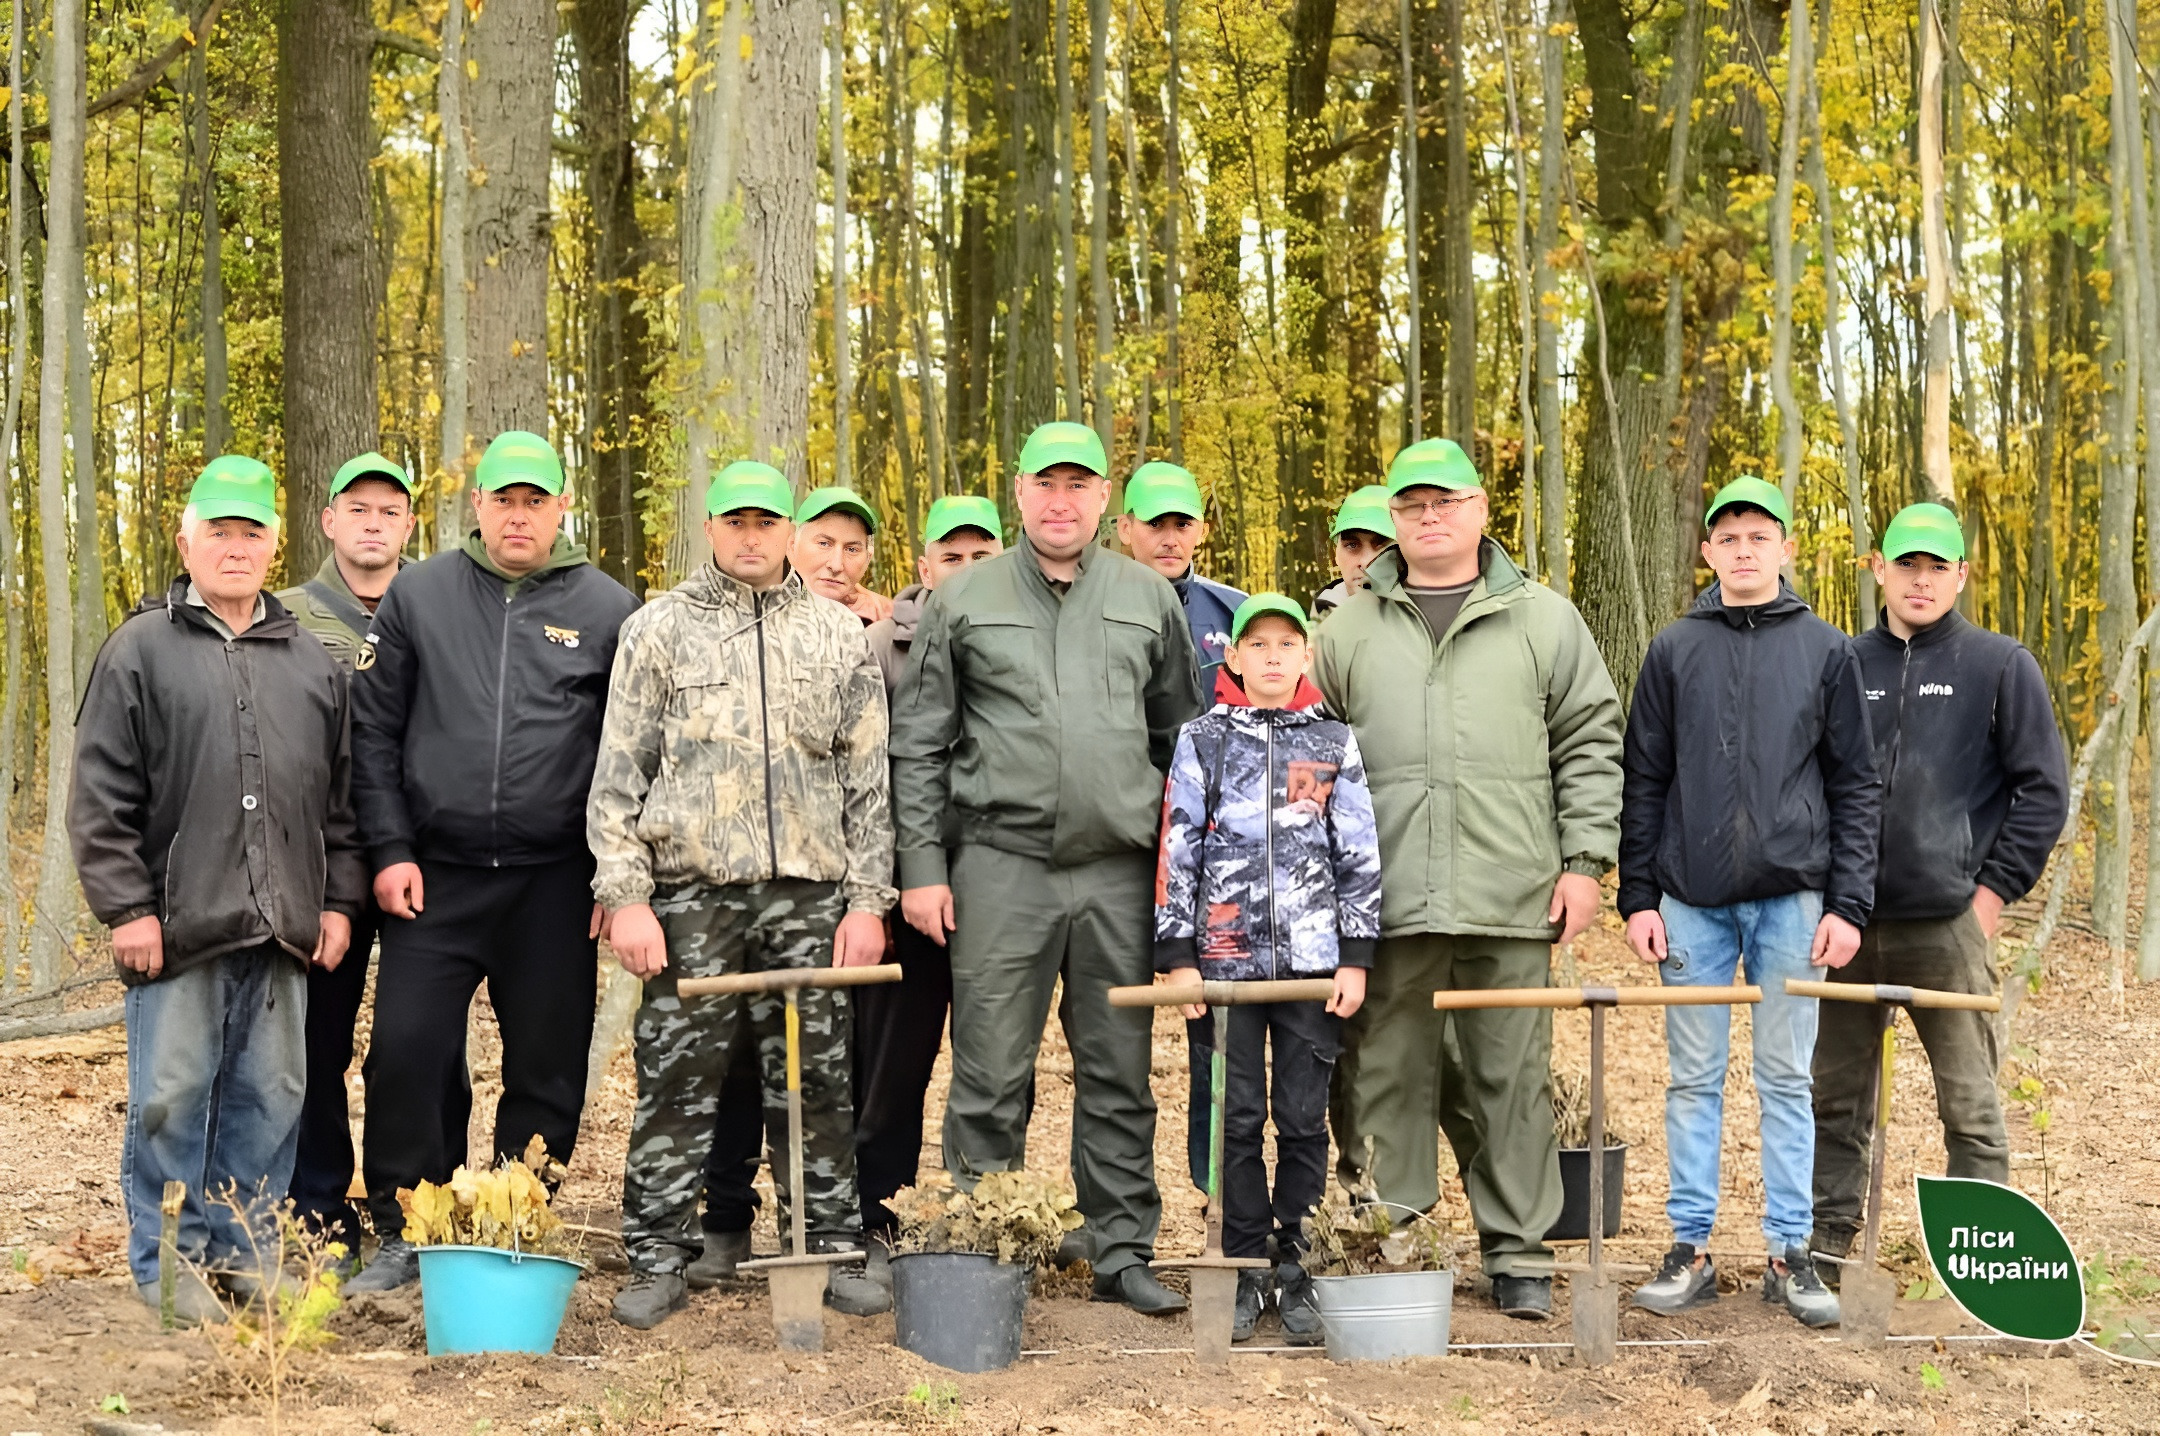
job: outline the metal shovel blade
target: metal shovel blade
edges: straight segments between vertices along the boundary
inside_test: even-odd
[[[1891,1314],[1897,1291],[1896,1278],[1878,1269],[1856,1265],[1846,1266],[1842,1275],[1840,1295],[1840,1334],[1846,1343],[1865,1349],[1879,1349],[1886,1346]]]
[[[1600,1366],[1612,1363],[1616,1352],[1618,1316],[1616,1284],[1599,1276],[1585,1276],[1573,1282],[1570,1296],[1572,1312],[1574,1348],[1576,1359],[1586,1366]]]
[[[829,1267],[823,1264],[775,1266],[767,1270],[771,1308],[777,1342],[782,1349],[803,1352],[822,1352],[824,1335],[823,1300],[828,1281]]]
[[[1229,1362],[1239,1272],[1233,1269],[1195,1266],[1190,1272],[1191,1317],[1195,1357],[1200,1364],[1220,1365]]]

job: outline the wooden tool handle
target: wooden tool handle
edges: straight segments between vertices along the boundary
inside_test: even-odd
[[[677,994],[687,997],[773,992],[806,987],[819,988],[851,987],[901,981],[903,969],[898,963],[880,965],[840,968],[796,968],[679,979],[676,984]]]
[[[1210,1006],[1227,1006],[1306,1001],[1327,1002],[1335,991],[1332,978],[1241,981],[1211,981],[1117,987],[1109,989],[1109,1005],[1120,1007],[1175,1006],[1204,1003]]]
[[[1791,995],[1852,1002],[1893,1004],[1910,1007],[1999,1012],[2001,1004],[1999,996],[1941,991],[1890,984],[1871,984],[1785,979],[1785,991]]]
[[[1687,986],[1539,988],[1435,991],[1432,1003],[1437,1010],[1451,1010],[1542,1007],[1716,1005],[1759,1003],[1762,993],[1756,985],[1714,987]]]

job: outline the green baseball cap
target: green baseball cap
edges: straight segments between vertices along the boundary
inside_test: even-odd
[[[739,460],[726,466],[709,482],[706,499],[708,517],[745,509],[754,509],[788,518],[795,508],[792,488],[785,476],[775,468],[759,461]]]
[[[1392,515],[1387,502],[1389,492],[1385,484],[1372,484],[1361,487],[1348,496],[1336,511],[1330,532],[1332,538],[1354,530],[1370,531],[1392,541],[1396,537]]]
[[[527,431],[511,430],[499,433],[488,446],[475,468],[475,483],[479,489],[493,491],[521,484],[533,486],[551,495],[561,495],[565,485],[564,471],[559,455],[545,439]]]
[[[980,495],[948,495],[933,502],[925,518],[922,541],[926,544],[940,541],[960,528],[976,528],[1001,541],[1003,536],[1002,520],[996,505],[991,499]]]
[[[1721,511],[1731,506],[1743,504],[1762,509],[1776,519],[1784,530],[1789,532],[1792,524],[1791,508],[1781,489],[1757,476],[1744,475],[1729,482],[1717,492],[1706,512],[1704,523],[1706,529],[1713,525]]]
[[[252,457],[228,453],[210,460],[190,487],[185,514],[189,521],[210,519],[239,518],[274,528],[279,524],[275,478],[268,466]]]
[[[1288,596],[1278,592],[1259,592],[1245,599],[1236,610],[1231,623],[1231,642],[1237,642],[1250,624],[1260,617],[1272,614],[1286,617],[1303,633],[1310,635],[1310,622],[1304,609]]]
[[[327,494],[333,498],[362,478],[379,478],[397,484],[411,496],[416,490],[407,470],[376,452],[371,451],[350,459],[336,471]]]
[[[1124,492],[1124,513],[1146,523],[1167,514],[1177,514],[1197,519],[1205,517],[1205,505],[1198,483],[1186,468],[1163,461],[1152,461],[1140,466],[1127,479]]]
[[[1966,548],[1961,522],[1952,510],[1937,503],[1923,502],[1907,506],[1894,517],[1882,535],[1879,549],[1885,558],[1892,560],[1916,553],[1954,562],[1965,560]]]
[[[1482,490],[1482,483],[1471,459],[1454,440],[1430,439],[1406,446],[1398,451],[1390,465],[1385,488],[1390,497],[1412,487],[1433,486],[1448,490]]]
[[[824,486],[807,493],[794,514],[796,524],[804,524],[829,512],[838,511],[851,514],[862,520],[870,534],[874,535],[878,527],[875,513],[865,501],[851,489],[840,486]]]
[[[1095,431],[1079,423],[1060,421],[1038,425],[1025,442],[1017,461],[1018,473],[1039,474],[1058,464],[1077,465],[1098,476],[1107,475],[1109,466],[1102,441]]]

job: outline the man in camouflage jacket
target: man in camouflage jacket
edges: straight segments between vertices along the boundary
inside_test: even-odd
[[[707,532],[716,560],[630,618],[622,632],[587,816],[596,899],[608,909],[610,941],[627,970],[647,981],[634,1032],[640,1087],[624,1180],[624,1234],[634,1277],[614,1306],[617,1319],[640,1329],[656,1325],[687,1301],[686,1265],[701,1251],[694,1218],[719,1093],[745,1013],[762,1061],[768,1131],[787,1131],[781,998],[681,998],[676,977],[877,961],[884,950],[883,914],[894,904],[885,689],[856,616],[811,591],[786,562],[792,496],[784,477],[764,464],[735,463],[709,487]],[[846,995],[807,989],[800,998],[807,1230],[822,1251],[858,1242]],[[885,1308],[890,1298],[860,1274],[836,1267],[826,1296],[837,1309],[862,1316]],[[796,1199],[777,1160],[774,1186],[784,1208]]]

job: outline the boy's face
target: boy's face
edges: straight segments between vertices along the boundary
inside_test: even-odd
[[[918,562],[918,578],[926,589],[935,590],[943,581],[978,561],[996,556],[1003,550],[997,538],[979,529],[964,526],[928,544]]]
[[[1130,515],[1120,515],[1116,522],[1119,541],[1129,548],[1135,558],[1173,580],[1183,578],[1192,566],[1194,553],[1205,540],[1208,527],[1203,520],[1188,515],[1167,513],[1145,522]]]
[[[1720,512],[1700,550],[1719,582],[1723,596],[1730,604],[1751,605],[1768,601],[1776,595],[1780,569],[1792,560],[1797,547],[1774,517],[1758,509],[1734,508]]]
[[[1338,573],[1348,591],[1353,594],[1363,589],[1365,569],[1391,541],[1371,530],[1350,529],[1337,536],[1335,543],[1335,561]]]
[[[1965,585],[1968,574],[1968,563],[1913,552],[1888,561],[1879,552],[1870,559],[1889,615],[1911,630],[1927,629],[1949,612]]]
[[[1253,620],[1224,656],[1229,667],[1241,680],[1247,696],[1255,707],[1276,708],[1287,706],[1309,664],[1310,648],[1306,634],[1287,618],[1277,615],[1264,615]]]

